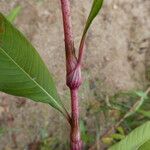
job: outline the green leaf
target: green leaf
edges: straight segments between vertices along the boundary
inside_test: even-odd
[[[146,142],[141,146],[140,147],[138,150],[150,150],[150,140]]]
[[[78,58],[78,62],[80,65],[83,57],[83,52],[85,40],[86,34],[92,22],[99,12],[102,6],[103,2],[103,0],[94,0],[93,3],[91,10],[86,23],[82,36],[80,43],[79,50]]]
[[[93,3],[89,16],[87,20],[83,34],[83,38],[84,37],[88,30],[92,22],[99,12],[102,6],[103,2],[103,0],[94,0]]]
[[[84,143],[89,143],[93,142],[94,138],[95,137],[93,137],[89,134],[87,133],[87,129],[83,120],[80,120],[80,127],[81,133],[81,137]]]
[[[142,110],[138,110],[139,113],[146,117],[150,118],[150,111],[146,111],[141,109]]]
[[[49,104],[61,112],[66,116],[66,112],[64,107],[62,103],[61,102],[56,90],[54,82],[51,75],[48,70],[41,58],[40,56],[35,49],[30,43],[12,24],[0,13],[0,91],[13,95],[18,96],[25,97],[35,101]]]
[[[137,95],[138,96],[144,99],[148,99],[147,93],[146,93],[142,91],[135,91],[135,92]]]
[[[22,7],[18,6],[13,9],[11,11],[8,15],[7,18],[12,24],[16,18],[19,14],[21,10],[21,8]]]
[[[125,135],[124,129],[120,126],[116,129],[121,135]]]
[[[139,150],[137,149],[147,141],[150,139],[150,121],[149,121],[145,123],[131,132],[131,133],[118,143],[113,146],[108,149],[110,150]]]
[[[125,138],[125,135],[120,134],[116,133],[115,133],[111,135],[112,138],[116,140],[121,140]]]

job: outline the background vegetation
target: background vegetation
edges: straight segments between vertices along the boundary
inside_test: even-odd
[[[86,43],[87,49],[83,67],[84,83],[81,88],[80,97],[81,125],[82,137],[85,143],[85,149],[98,149],[107,147],[119,141],[135,128],[148,120],[150,116],[149,110],[150,106],[148,93],[149,89],[149,83],[150,75],[149,71],[150,65],[150,52],[149,17],[149,1],[138,0],[135,4],[135,0],[115,0],[113,1],[105,1],[101,15],[96,19],[94,24],[91,29]],[[18,98],[1,93],[0,96],[0,149],[9,150],[26,149],[35,150],[40,149],[44,150],[53,149],[64,150],[68,147],[67,138],[69,133],[65,123],[60,115],[51,108],[43,104],[27,101],[23,98]],[[8,15],[13,13],[10,11],[19,6],[18,12],[14,23],[27,37],[35,46],[53,73],[58,86],[58,90],[68,108],[69,105],[69,94],[65,82],[65,74],[64,70],[65,66],[64,59],[63,31],[59,1],[43,0],[26,0],[22,1],[16,0],[0,0],[0,11]],[[81,32],[87,16],[90,10],[91,2],[86,0],[80,2],[72,0],[73,22],[75,33],[75,43],[79,43]]]

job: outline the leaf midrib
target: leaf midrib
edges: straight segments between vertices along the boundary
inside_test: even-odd
[[[25,72],[25,75],[39,87],[42,91],[48,95],[48,97],[50,97],[54,102],[57,106],[60,111],[62,111],[61,108],[61,107],[58,103],[45,89],[37,82],[33,79],[32,78],[19,64],[15,62],[15,61],[10,55],[9,56],[7,52],[0,47],[1,51],[15,64],[24,74]]]

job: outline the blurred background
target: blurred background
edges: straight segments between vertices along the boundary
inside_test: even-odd
[[[150,66],[150,0],[105,0],[101,12],[94,22],[88,33],[86,44],[86,50],[83,63],[82,74],[84,81],[80,89],[80,126],[85,150],[103,150],[122,139],[136,127],[150,119],[150,100],[149,96]],[[0,150],[67,150],[69,146],[69,126],[60,114],[50,107],[44,104],[31,101],[24,98],[19,98],[2,93],[0,93]],[[57,88],[62,100],[68,109],[70,105],[69,91],[65,84],[65,55],[64,46],[63,29],[60,6],[60,0],[0,0],[0,12],[6,15],[10,14],[12,10],[19,6],[21,8],[15,19],[14,24],[33,44],[44,60],[47,65],[49,70],[53,73]],[[90,10],[92,4],[92,0],[71,0],[72,18],[76,50],[78,48],[85,22]],[[142,103],[137,110],[135,106],[140,102]]]

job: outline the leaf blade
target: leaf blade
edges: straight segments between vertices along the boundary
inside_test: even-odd
[[[142,144],[138,150],[149,150],[150,148],[150,140],[148,141],[146,141],[143,145]]]
[[[149,135],[150,127],[150,121],[149,121],[145,123],[131,132],[131,133],[118,143],[109,148],[109,150],[134,150],[132,149],[136,150],[147,141],[150,139],[150,133]]]
[[[66,111],[59,97],[53,80],[51,75],[48,70],[40,56],[36,51],[35,49],[18,30],[9,23],[9,22],[0,12],[0,71],[1,69],[0,76],[0,91],[17,96],[20,96],[28,98],[33,100],[36,101],[50,104],[50,105],[58,110],[64,114],[66,113]]]
[[[94,0],[92,6],[91,10],[89,15],[84,29],[83,36],[81,37],[84,37],[88,30],[92,22],[99,12],[103,4],[103,0]]]
[[[10,11],[10,12],[7,17],[8,21],[9,20],[12,24],[16,18],[19,14],[21,10],[21,6],[18,6],[16,7]]]
[[[80,65],[83,58],[84,45],[85,41],[86,35],[87,32],[95,17],[96,17],[100,10],[103,4],[103,0],[94,0],[92,6],[90,13],[86,22],[86,24],[83,31],[82,36],[79,47],[78,60],[78,62]]]

